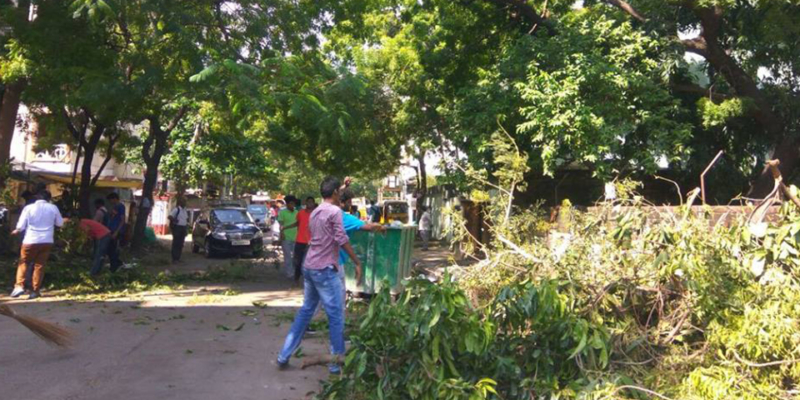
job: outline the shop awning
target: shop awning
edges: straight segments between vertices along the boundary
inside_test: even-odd
[[[142,181],[138,180],[130,179],[106,178],[100,177],[96,183],[95,187],[102,188],[121,188],[134,189],[142,187]],[[38,173],[38,177],[46,180],[66,184],[72,184],[72,177],[54,174]],[[78,176],[75,184],[79,184],[81,180]]]

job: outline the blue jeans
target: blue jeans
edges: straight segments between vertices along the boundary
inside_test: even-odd
[[[286,363],[300,345],[304,334],[314,315],[318,305],[321,301],[327,315],[329,324],[331,351],[334,356],[338,355],[343,356],[345,352],[344,335],[344,300],[342,294],[343,289],[341,280],[338,273],[331,267],[320,270],[303,269],[304,281],[304,301],[294,320],[278,358],[278,363]],[[330,363],[329,370],[333,373],[337,373],[341,370],[337,363]]]
[[[295,274],[293,258],[294,254],[295,242],[288,240],[283,240],[281,244],[283,252],[284,260],[284,271],[288,279],[289,278],[294,278]]]
[[[93,265],[89,273],[93,276],[97,275],[101,272],[111,239],[110,233],[95,241],[95,246],[93,260]]]

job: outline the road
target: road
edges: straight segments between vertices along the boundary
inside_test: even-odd
[[[320,387],[319,381],[327,378],[327,369],[323,366],[301,370],[295,367],[287,371],[278,371],[274,362],[295,311],[302,301],[302,291],[280,276],[271,263],[262,264],[256,260],[239,260],[253,265],[259,276],[254,281],[233,285],[191,285],[179,290],[104,301],[79,301],[49,296],[37,301],[11,301],[5,296],[0,296],[0,301],[11,305],[15,311],[68,327],[75,333],[76,343],[70,350],[51,348],[12,319],[0,319],[0,386],[3,398],[25,398],[37,400],[229,399],[256,400],[306,399]],[[184,269],[204,269],[209,266],[230,264],[230,260],[205,260],[186,251]],[[327,352],[327,338],[316,337],[304,341],[304,354],[322,354]],[[267,303],[266,309],[254,307],[253,300]]]
[[[290,371],[278,371],[274,361],[296,310],[302,303],[302,289],[283,277],[276,268],[277,260],[217,259],[209,260],[191,253],[187,244],[183,263],[176,266],[164,265],[150,267],[157,271],[169,270],[173,273],[205,271],[211,268],[248,267],[254,278],[235,284],[206,283],[187,285],[179,289],[136,294],[126,298],[81,301],[48,293],[41,299],[30,302],[26,300],[11,301],[5,294],[0,295],[0,301],[10,305],[19,313],[29,315],[70,328],[75,333],[76,343],[71,349],[64,350],[50,347],[13,320],[0,318],[0,398],[27,398],[35,400],[130,400],[148,399],[215,400],[223,399],[296,400],[309,399],[328,375],[325,365],[300,370],[300,360],[293,359]],[[328,353],[327,336],[320,335],[307,339],[303,345],[303,354],[315,355]],[[443,264],[450,255],[443,249],[416,253],[415,259],[422,265]],[[157,254],[159,260],[168,260],[168,238],[162,238],[162,254]],[[267,308],[254,307],[253,302],[266,302]]]

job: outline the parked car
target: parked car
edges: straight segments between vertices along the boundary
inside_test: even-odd
[[[264,245],[262,232],[248,213],[245,208],[235,207],[217,207],[203,212],[193,226],[192,235],[193,244],[192,249],[194,253],[198,253],[202,249],[207,257],[213,257],[218,255],[243,254],[251,254],[258,257],[263,251]]]
[[[262,231],[262,232],[267,231],[270,227],[271,222],[270,219],[271,215],[267,206],[263,204],[251,204],[247,206],[247,211],[251,216],[256,224]]]

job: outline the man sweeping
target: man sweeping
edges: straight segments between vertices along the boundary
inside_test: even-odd
[[[25,230],[25,234],[20,253],[20,260],[17,271],[15,287],[11,294],[11,298],[17,298],[23,294],[25,278],[29,263],[33,263],[33,274],[32,285],[33,289],[28,299],[34,299],[39,298],[44,275],[44,267],[54,242],[54,228],[63,226],[63,219],[57,207],[49,202],[50,196],[49,191],[41,191],[35,202],[24,209],[12,235],[16,235]]]
[[[311,214],[309,226],[311,236],[303,268],[304,282],[304,301],[294,320],[276,363],[280,369],[286,369],[290,358],[301,344],[303,336],[320,302],[322,303],[328,318],[331,348],[334,361],[328,366],[330,374],[341,374],[341,369],[336,360],[345,353],[344,332],[344,303],[342,282],[339,276],[339,249],[343,248],[353,260],[356,267],[356,280],[360,282],[362,271],[360,262],[350,245],[342,224],[342,210],[338,207],[340,183],[336,178],[328,177],[323,180],[320,191],[324,201]]]

